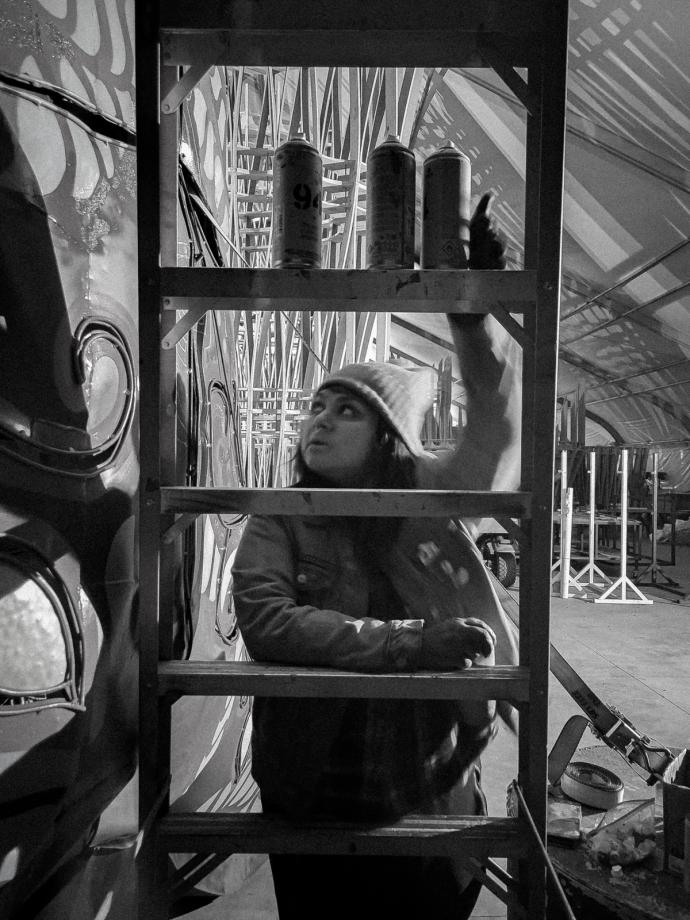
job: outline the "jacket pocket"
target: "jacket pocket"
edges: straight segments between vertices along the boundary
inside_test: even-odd
[[[337,606],[338,598],[340,594],[338,587],[338,567],[333,563],[325,559],[313,556],[303,555],[299,559],[297,565],[296,583],[298,603],[322,608]]]

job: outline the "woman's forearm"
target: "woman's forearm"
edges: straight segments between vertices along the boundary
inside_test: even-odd
[[[521,393],[522,353],[518,344],[493,316],[450,314],[448,318],[455,346],[466,396],[464,425],[460,428],[455,457],[450,463],[458,483],[455,488],[512,490],[518,486],[520,478]]]

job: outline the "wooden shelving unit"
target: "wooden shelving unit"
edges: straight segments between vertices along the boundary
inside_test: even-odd
[[[389,2],[362,0],[326,7],[318,0],[259,2],[168,0],[137,4],[137,129],[139,245],[141,495],[140,502],[140,814],[144,837],[139,859],[139,916],[151,920],[167,917],[167,853],[296,852],[418,852],[422,843],[429,852],[511,857],[515,877],[506,881],[513,910],[535,920],[545,914],[545,869],[524,817],[444,820],[421,817],[372,832],[349,826],[292,826],[260,815],[167,815],[171,703],[178,695],[227,694],[275,695],[508,698],[520,707],[518,780],[540,837],[545,840],[553,446],[558,324],[568,3],[564,0],[400,0],[392,17]],[[175,483],[175,343],[210,309],[284,310],[289,303],[301,309],[409,312],[486,312],[489,306],[524,347],[522,485],[517,493],[363,493],[347,497],[346,513],[367,516],[387,514],[486,514],[521,518],[520,667],[446,675],[374,675],[238,664],[172,661],[172,543],[196,514],[225,511],[304,514],[304,498],[294,490],[194,490]],[[527,108],[526,162],[525,271],[487,272],[225,269],[177,269],[178,104],[213,65],[365,66],[492,67]],[[312,495],[321,513],[344,513],[339,489]]]

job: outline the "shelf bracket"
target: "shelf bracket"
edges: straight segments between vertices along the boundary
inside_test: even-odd
[[[491,67],[511,92],[515,95],[525,108],[530,116],[539,114],[539,103],[537,97],[526,82],[513,67],[505,63],[498,49],[481,31],[478,36],[478,48],[481,56],[489,67]]]
[[[533,341],[522,325],[516,321],[508,310],[507,311],[499,300],[495,305],[492,311],[497,320],[516,341],[524,348],[528,345],[534,345]]]
[[[179,109],[183,102],[192,92],[198,84],[213,66],[207,63],[190,65],[185,71],[180,79],[166,95],[161,102],[161,111],[164,115],[168,115],[172,114]]]
[[[162,537],[163,544],[170,544],[190,526],[195,522],[199,514],[190,512],[182,514],[177,517],[172,525],[166,529]]]
[[[512,518],[502,517],[496,517],[495,520],[504,527],[514,540],[521,544],[528,545],[529,541],[529,537],[525,530],[516,523]]]
[[[484,863],[473,857],[469,857],[466,861],[469,869],[478,880],[500,900],[510,908],[512,916],[521,920],[527,920],[527,914],[523,907],[519,904],[514,893],[516,886],[513,878],[506,873],[489,858]],[[494,872],[506,886],[506,888],[501,887],[487,872]]]
[[[184,310],[184,314],[174,325],[167,334],[163,336],[161,343],[163,349],[168,350],[176,346],[186,333],[190,331],[193,327],[209,310],[213,309],[213,303],[194,306]],[[163,298],[163,303],[164,309],[170,309],[171,303],[170,298]]]
[[[228,856],[213,854],[196,854],[181,866],[174,875],[172,889],[172,901],[182,898],[185,894],[193,889],[197,883],[206,878],[209,874],[226,860]]]

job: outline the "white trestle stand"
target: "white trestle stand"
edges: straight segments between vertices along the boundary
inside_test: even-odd
[[[595,522],[596,504],[596,453],[593,449],[589,455],[590,459],[588,475],[589,475],[589,514],[588,537],[588,562],[582,570],[573,578],[573,583],[582,587],[590,587],[603,588],[613,582],[595,563],[596,543],[596,526]],[[582,580],[588,575],[587,583],[583,585]]]
[[[628,497],[628,449],[622,449],[620,461],[621,471],[621,508],[620,525],[621,529],[620,546],[620,565],[621,573],[618,579],[599,597],[594,599],[594,603],[622,603],[653,604],[652,600],[646,597],[630,579],[627,575],[627,553]],[[620,589],[620,596],[616,597],[611,596]],[[632,591],[633,597],[628,596],[628,590]]]
[[[653,453],[652,492],[652,524],[650,537],[652,542],[652,550],[651,563],[636,577],[636,584],[644,586],[657,587],[683,597],[686,592],[679,587],[679,583],[668,577],[658,563],[657,548],[658,485],[658,453]],[[661,583],[656,582],[658,575],[665,580]],[[646,582],[642,580],[649,573],[649,581]]]
[[[570,589],[574,588],[580,595],[584,589],[574,581],[575,570],[571,568],[570,555],[572,528],[573,488],[567,488],[567,450],[561,450],[561,470],[560,535],[560,550],[559,557],[551,567],[551,584],[560,583],[560,597],[565,598],[571,598]]]

